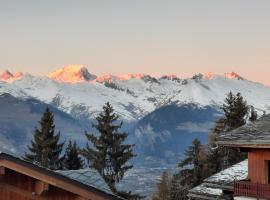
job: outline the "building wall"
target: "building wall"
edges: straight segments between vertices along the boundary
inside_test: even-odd
[[[265,184],[269,183],[268,180],[268,161],[270,161],[270,149],[251,149],[248,154],[248,172],[249,178],[252,182]]]
[[[31,195],[34,190],[35,192],[35,179],[16,172],[9,169],[5,169],[5,175],[2,175],[0,179],[0,199],[3,200],[31,200],[35,198],[28,197],[30,193]],[[42,199],[49,200],[73,200],[78,199],[78,195],[76,195],[67,191],[61,189],[50,185],[49,190],[46,194],[41,196],[44,197],[40,199],[44,200]],[[16,187],[10,187],[10,190],[5,187],[1,186],[1,183],[7,184]],[[25,192],[19,192],[21,191],[19,190],[23,191]]]

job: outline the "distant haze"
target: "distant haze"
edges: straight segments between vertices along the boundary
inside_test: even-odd
[[[14,71],[30,72],[36,74],[46,74],[66,64],[83,64],[88,68],[90,73],[98,75],[108,74],[144,73],[158,76],[165,74],[175,74],[181,77],[186,77],[198,73],[205,73],[210,72],[221,73],[234,71],[248,79],[270,85],[270,23],[269,0],[206,0],[202,1],[194,0],[117,0],[113,1],[101,0],[72,0],[44,1],[28,0],[24,1],[18,0],[0,1],[0,71],[7,69]]]

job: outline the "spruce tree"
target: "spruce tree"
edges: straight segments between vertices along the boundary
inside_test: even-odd
[[[227,96],[224,103],[222,108],[224,112],[226,119],[225,123],[226,127],[226,131],[230,131],[237,128],[243,126],[245,123],[246,125],[246,119],[248,112],[249,108],[248,110],[247,102],[245,101],[240,93],[237,93],[235,96],[231,91]]]
[[[250,110],[251,113],[249,118],[250,122],[251,120],[252,122],[257,120],[258,116],[257,112],[256,111],[252,105],[250,108],[251,112]]]
[[[203,169],[204,168],[205,160],[204,156],[202,156],[203,152],[203,146],[198,139],[194,139],[196,140],[193,140],[192,145],[187,149],[185,153],[185,157],[178,165],[180,168],[179,172],[173,175],[170,184],[169,196],[169,200],[186,200],[188,199],[187,195],[189,190],[194,187],[200,184],[205,177]]]
[[[222,168],[222,159],[224,148],[224,147],[216,145],[217,137],[220,133],[224,132],[225,128],[225,118],[222,117],[216,121],[214,127],[212,131],[209,135],[208,149],[207,154],[207,172],[206,172],[208,175],[209,176],[220,171]]]
[[[39,123],[40,124],[40,128],[36,128],[35,131],[33,140],[31,142],[31,146],[28,146],[28,152],[25,153],[24,159],[28,161],[42,166],[49,169],[53,170],[57,170],[62,168],[62,162],[63,158],[61,156],[62,149],[63,145],[63,143],[59,143],[60,133],[61,132],[55,133],[54,117],[53,114],[47,107]]]
[[[63,164],[63,168],[67,170],[75,170],[82,169],[84,167],[84,163],[83,159],[79,156],[79,150],[75,141],[73,142],[70,140],[68,145],[66,149]]]
[[[189,181],[190,181],[192,187],[196,186],[201,183],[202,177],[202,166],[200,160],[201,152],[203,147],[199,140],[198,139],[194,139],[196,140],[193,140],[192,144],[185,153],[185,159],[181,161],[178,165],[180,167],[184,169],[180,170],[186,173],[186,176],[190,177]],[[192,166],[192,168],[191,168],[187,166]]]
[[[222,108],[224,112],[225,116],[225,128],[224,132],[230,131],[234,129],[238,128],[246,124],[246,121],[248,114],[249,109],[247,105],[247,103],[239,92],[235,96],[231,91],[227,96],[224,103]],[[238,149],[228,147],[224,147],[223,150],[223,164],[222,168],[226,168],[238,162],[239,162],[245,158],[245,154],[241,153]]]
[[[90,161],[90,166],[98,171],[107,183],[113,192],[116,193],[127,195],[131,193],[125,192],[119,192],[116,188],[116,184],[123,179],[125,172],[133,167],[128,161],[135,156],[133,152],[133,145],[128,144],[124,144],[125,141],[128,135],[128,133],[120,131],[123,123],[119,121],[119,116],[114,112],[113,108],[108,101],[103,107],[103,111],[96,117],[96,123],[93,124],[93,126],[98,132],[98,136],[87,132],[85,135],[92,145],[91,147],[87,142],[86,147],[82,150],[82,154],[86,159]]]

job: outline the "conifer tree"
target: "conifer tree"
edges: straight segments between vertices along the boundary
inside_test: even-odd
[[[103,107],[103,111],[96,117],[96,123],[93,124],[93,126],[98,132],[98,136],[90,133],[86,133],[87,139],[91,142],[92,146],[88,144],[82,151],[82,155],[88,160],[90,161],[90,166],[98,171],[107,183],[113,192],[127,195],[131,193],[120,192],[116,190],[116,183],[122,180],[124,175],[126,171],[134,167],[127,162],[135,156],[133,152],[133,145],[125,144],[124,143],[129,133],[119,131],[122,126],[122,122],[118,122],[120,117],[114,112],[113,108],[108,101]]]
[[[199,184],[200,184],[202,177],[202,166],[200,160],[200,154],[202,150],[203,146],[202,145],[198,139],[194,139],[196,140],[193,140],[192,144],[185,153],[185,159],[181,161],[178,165],[180,167],[184,169],[180,170],[185,173],[189,178],[189,180],[191,184],[193,187],[198,185]],[[192,168],[191,168],[187,166],[192,166]]]
[[[217,137],[220,133],[224,132],[225,128],[225,118],[222,117],[216,121],[212,133],[209,134],[209,138],[207,156],[207,161],[206,163],[207,167],[207,172],[206,172],[208,175],[209,176],[220,171],[222,168],[222,158],[224,149],[222,146],[218,146],[216,145]]]
[[[152,199],[155,200],[169,200],[170,184],[170,180],[168,172],[164,171],[161,177],[161,179],[159,183],[157,184],[158,188],[156,193],[154,194]]]
[[[62,149],[63,145],[63,143],[59,143],[60,133],[61,132],[55,133],[54,117],[53,114],[47,107],[39,123],[40,124],[40,128],[36,128],[35,131],[33,140],[31,142],[31,146],[28,146],[28,152],[25,153],[24,159],[30,162],[38,164],[42,166],[50,169],[53,170],[61,169],[62,165],[62,162],[63,158],[61,156]]]
[[[169,200],[188,200],[187,193],[190,188],[190,186],[185,181],[186,179],[182,172],[181,171],[173,175],[170,183],[169,198]]]
[[[82,169],[84,167],[84,163],[83,159],[79,156],[79,150],[75,141],[73,142],[70,140],[68,145],[66,149],[63,164],[63,168],[67,170],[75,170]]]
[[[237,93],[235,96],[231,91],[227,96],[224,103],[222,108],[224,112],[226,119],[225,123],[226,127],[226,131],[230,131],[237,128],[243,126],[245,123],[246,125],[246,119],[248,112],[249,108],[248,110],[247,102],[245,101],[240,93]]]
[[[240,93],[237,93],[235,96],[231,91],[227,96],[223,105],[223,110],[225,114],[225,132],[233,130],[246,124],[246,117],[247,119],[249,108],[248,110],[247,102],[245,101]],[[223,150],[223,167],[221,168],[226,168],[244,159],[245,155],[239,151],[239,149],[232,148],[228,147],[224,147]]]
[[[252,105],[250,108],[251,112],[250,110],[251,114],[249,118],[250,122],[251,120],[252,122],[257,120],[258,116],[257,112],[256,111]]]

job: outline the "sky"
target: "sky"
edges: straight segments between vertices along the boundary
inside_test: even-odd
[[[6,69],[14,71],[30,72],[36,74],[45,74],[66,64],[84,64],[90,72],[98,75],[107,74],[145,73],[157,76],[164,74],[175,74],[181,77],[191,76],[195,73],[203,73],[212,72],[221,73],[234,71],[248,79],[270,85],[270,0],[264,0],[72,0],[0,0],[0,71]]]

